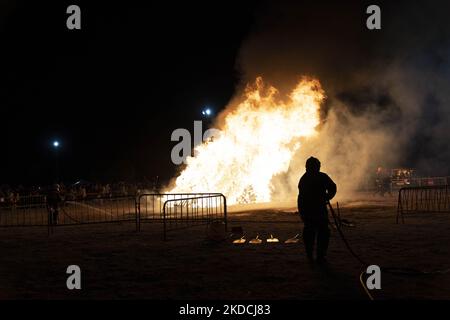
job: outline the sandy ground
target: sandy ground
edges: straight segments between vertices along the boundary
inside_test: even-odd
[[[145,224],[138,234],[133,223],[94,225],[60,227],[48,238],[46,228],[0,228],[0,299],[262,299],[368,299],[358,281],[362,267],[348,252],[337,234],[333,229],[327,267],[319,267],[307,263],[302,243],[288,245],[283,243],[252,245],[233,245],[231,241],[213,242],[207,240],[205,226],[170,232],[169,241],[163,242],[161,224]],[[353,222],[356,227],[343,229],[354,250],[370,263],[382,266],[408,267],[427,271],[450,268],[450,214],[417,214],[407,217],[404,225],[395,223],[396,205],[394,198],[373,198],[341,203],[341,216]],[[382,289],[372,293],[375,299],[450,299],[450,274],[416,276],[394,275],[382,273]],[[238,226],[242,227],[249,240],[259,233],[264,240],[271,234],[283,241],[301,231],[302,226],[293,209],[265,209],[229,214],[229,229]],[[66,288],[66,267],[73,264],[80,265],[82,272],[82,291],[71,291]]]

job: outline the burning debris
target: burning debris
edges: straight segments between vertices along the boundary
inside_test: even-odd
[[[262,78],[258,77],[253,86],[247,86],[242,102],[227,109],[225,114],[220,136],[212,142],[200,145],[195,150],[196,156],[187,158],[187,166],[175,182],[175,187],[168,191],[172,193],[189,192],[203,192],[207,190],[214,190],[225,194],[229,204],[242,203],[255,203],[270,202],[273,189],[272,178],[278,174],[287,172],[292,159],[295,153],[301,146],[302,138],[312,136],[316,133],[315,129],[319,122],[319,108],[325,97],[324,92],[318,80],[306,77],[301,78],[286,100],[282,100],[278,91],[275,87],[265,85]]]

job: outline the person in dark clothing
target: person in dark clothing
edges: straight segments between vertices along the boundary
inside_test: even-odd
[[[390,196],[392,196],[391,189],[391,177],[389,176],[384,176],[382,180],[382,186],[381,195],[384,197],[387,192]]]
[[[315,240],[317,236],[317,262],[322,263],[326,262],[325,258],[328,247],[330,235],[330,231],[328,227],[328,217],[327,204],[335,195],[337,191],[336,185],[328,175],[320,171],[321,162],[316,158],[310,157],[306,162],[306,173],[300,179],[298,186],[299,191],[298,198],[298,211],[304,224],[303,239],[307,256],[310,261],[313,261],[313,255]]]
[[[51,224],[55,225],[58,223],[59,207],[60,202],[61,203],[62,199],[60,193],[60,188],[58,184],[57,184],[53,186],[53,187],[47,195],[46,199],[46,203],[48,212],[48,220]]]

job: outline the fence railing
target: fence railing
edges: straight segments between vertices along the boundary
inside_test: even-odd
[[[199,197],[210,196],[220,196],[223,194],[217,193],[154,193],[140,194],[137,199],[137,211],[139,223],[142,222],[163,222],[163,209],[164,203],[168,200],[173,200]]]
[[[412,187],[400,188],[398,197],[397,220],[397,224],[400,217],[404,223],[404,214],[420,212],[450,212],[450,186],[446,185],[440,186]]]
[[[412,178],[410,184],[411,182],[411,186],[439,186],[450,185],[450,177],[446,176],[447,177],[430,177]]]
[[[450,177],[446,176],[447,177],[427,177],[405,178],[394,178],[391,180],[392,190],[398,190],[405,187],[416,187],[437,186],[441,186],[450,185]]]
[[[56,221],[56,225],[71,225],[112,222],[131,221],[136,221],[135,197],[118,197],[112,198],[108,197],[88,200],[64,200],[59,203],[56,212],[52,212],[56,219],[51,222]],[[51,208],[47,204],[45,197],[29,199],[21,198],[17,204],[0,207],[0,227],[27,226],[47,226],[51,224],[49,218]]]
[[[16,200],[5,203],[0,206],[0,227],[17,226],[47,226],[47,219],[46,196],[23,196]]]
[[[226,199],[223,194],[215,194],[176,199],[170,199],[165,201],[163,207],[163,220],[164,240],[167,240],[167,231],[190,227],[194,225],[208,224],[218,221],[223,222],[226,231],[227,225],[227,212]]]
[[[48,234],[52,233],[55,227],[63,226],[117,222],[135,222],[137,231],[141,230],[141,222],[159,222],[164,224],[164,235],[169,228],[165,228],[170,224],[176,221],[178,225],[193,226],[199,223],[207,223],[219,219],[226,221],[226,197],[219,193],[192,193],[158,194],[143,194],[136,197],[132,196],[124,197],[101,197],[85,200],[63,200],[57,207],[56,212],[51,206],[47,206],[46,196],[29,198],[24,197],[16,203],[5,206],[0,206],[0,227],[48,227]]]

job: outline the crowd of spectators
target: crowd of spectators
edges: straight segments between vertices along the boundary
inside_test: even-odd
[[[67,200],[85,200],[97,198],[108,198],[124,196],[136,196],[141,193],[146,192],[158,192],[158,187],[152,183],[128,183],[124,182],[112,183],[92,183],[83,181],[79,181],[73,184],[67,185],[63,183],[59,184],[61,195]],[[38,199],[46,196],[49,191],[53,186],[39,186],[25,187],[20,185],[15,187],[7,185],[0,185],[0,206],[16,206],[25,201],[28,203],[32,202],[35,198],[38,203]]]

